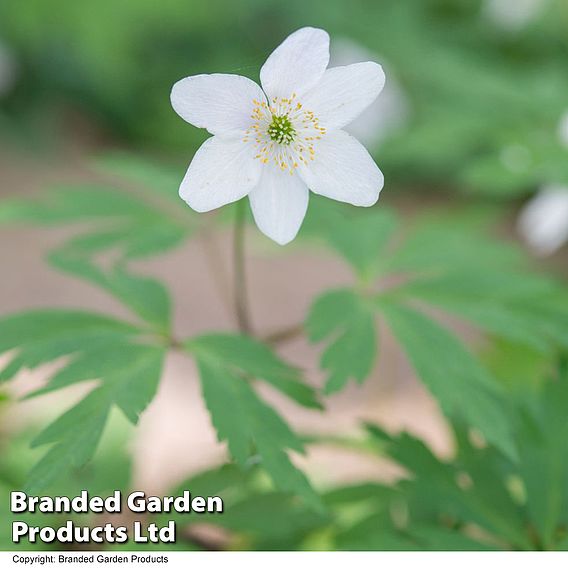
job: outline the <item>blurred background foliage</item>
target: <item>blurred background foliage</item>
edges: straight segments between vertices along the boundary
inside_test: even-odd
[[[139,323],[129,324],[92,315],[77,323],[75,315],[32,312],[0,319],[0,352],[21,349],[0,374],[0,382],[61,355],[77,355],[39,394],[105,374],[109,343],[118,362],[124,348],[146,357],[137,339],[159,338],[156,357],[161,361],[170,338],[173,302],[162,283],[139,275],[133,263],[163,253],[210,228],[210,217],[194,215],[176,196],[183,170],[206,134],[182,122],[171,109],[168,95],[175,80],[195,73],[234,72],[258,80],[258,70],[273,47],[292,30],[309,24],[327,29],[332,37],[332,65],[371,58],[385,65],[388,83],[374,110],[355,128],[385,173],[387,186],[378,208],[359,212],[315,197],[292,254],[300,247],[327,247],[351,269],[353,284],[315,297],[303,326],[308,340],[321,348],[322,390],[302,384],[299,371],[272,355],[266,346],[230,334],[184,338],[183,348],[200,363],[204,395],[220,438],[226,439],[240,468],[232,463],[184,482],[196,494],[222,494],[228,513],[208,519],[204,528],[192,519],[179,519],[179,549],[565,549],[568,545],[568,459],[566,439],[568,316],[565,256],[539,266],[516,244],[509,225],[521,202],[547,184],[568,185],[568,134],[558,131],[568,107],[568,2],[564,0],[371,0],[340,1],[210,0],[101,0],[89,3],[66,0],[3,0],[0,4],[0,140],[41,158],[74,143],[76,123],[97,134],[96,155],[89,164],[100,181],[55,186],[30,199],[14,195],[0,205],[0,224],[25,223],[82,229],[49,255],[50,266],[98,286],[124,304]],[[360,439],[312,439],[290,429],[248,386],[230,393],[222,377],[256,376],[306,408],[318,408],[327,395],[367,379],[380,352],[384,324],[390,328],[415,371],[439,403],[453,434],[453,455],[442,459],[409,433],[388,434],[376,424],[362,426]],[[113,399],[95,400],[93,430],[68,428],[66,413],[43,432],[1,432],[0,499],[23,484],[39,455],[26,446],[56,442],[36,467],[34,481],[52,494],[75,494],[84,487],[100,494],[132,486],[128,428],[109,411],[118,405],[133,423],[153,396],[160,373],[153,368],[135,401],[113,393]],[[330,488],[315,480],[316,492],[280,450],[333,443],[367,455],[387,457],[405,471],[391,486],[373,482]],[[471,324],[485,338],[474,355],[451,329],[446,316]],[[251,410],[272,425],[261,429],[231,421],[227,400],[244,415]],[[64,462],[57,453],[76,445],[85,434],[84,456]],[[264,468],[250,463],[244,447],[260,443]],[[93,454],[110,412],[113,417],[97,454],[85,467],[74,468]],[[133,380],[129,370],[120,368],[107,382]],[[1,523],[0,548],[11,547],[6,523]],[[232,206],[214,217],[221,225],[232,219]],[[94,332],[101,344],[86,341]],[[98,262],[108,252],[112,261]]]
[[[27,124],[31,119],[48,121],[71,108],[85,114],[108,134],[138,147],[187,158],[203,138],[203,133],[187,127],[171,110],[168,95],[173,81],[188,75],[211,72],[239,73],[258,79],[258,69],[276,41],[294,29],[309,24],[326,28],[337,42],[342,38],[354,41],[386,66],[389,81],[400,86],[409,108],[403,126],[382,139],[382,145],[374,149],[390,185],[411,186],[417,184],[508,197],[533,191],[540,182],[568,183],[568,166],[557,136],[557,125],[567,106],[568,6],[564,0],[508,2],[509,8],[491,9],[492,0],[410,0],[285,2],[258,0],[223,1],[173,0],[100,1],[86,5],[69,0],[29,1],[4,0],[0,8],[0,39],[12,49],[18,65],[19,80],[11,93],[0,104],[7,121]],[[522,14],[530,12],[532,3],[540,9],[525,24]]]

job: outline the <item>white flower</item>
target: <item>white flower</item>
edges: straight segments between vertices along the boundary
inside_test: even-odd
[[[174,85],[171,95],[172,106],[184,120],[213,134],[197,151],[181,184],[180,195],[195,211],[205,212],[248,196],[256,223],[262,232],[280,244],[286,244],[296,236],[307,210],[309,191],[358,206],[371,206],[376,202],[383,185],[383,175],[363,146],[342,129],[374,101],[384,86],[385,78],[380,64],[368,62],[327,69],[329,58],[329,36],[324,30],[304,27],[290,35],[269,57],[260,71],[262,89],[248,78],[227,74],[198,75],[183,79]]]
[[[545,256],[554,252],[568,240],[568,186],[552,185],[544,188],[524,207],[519,218],[518,225],[519,231],[528,244],[537,254]]]

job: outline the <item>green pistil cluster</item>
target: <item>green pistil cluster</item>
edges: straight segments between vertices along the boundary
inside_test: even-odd
[[[292,125],[292,124],[287,115],[278,116],[273,114],[271,123],[268,129],[268,134],[272,140],[280,144],[289,145],[294,139],[296,132]]]

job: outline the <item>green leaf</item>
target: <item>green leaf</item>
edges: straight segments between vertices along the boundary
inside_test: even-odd
[[[481,551],[498,550],[494,547],[480,542],[464,534],[459,530],[452,529],[438,525],[425,523],[413,525],[409,532],[416,541],[420,544],[420,550],[439,551]]]
[[[25,489],[31,493],[39,492],[49,487],[57,478],[62,473],[70,469],[76,469],[88,461],[94,454],[103,432],[108,416],[109,407],[105,394],[100,391],[95,391],[69,410],[53,423],[34,441],[34,445],[55,444],[33,468],[28,477]]]
[[[127,342],[140,333],[139,329],[130,324],[107,317],[86,312],[65,310],[35,310],[29,312],[13,315],[0,319],[0,353],[16,349],[18,350],[12,359],[0,374],[0,380],[8,380],[23,368],[32,368],[60,357],[86,349],[103,349],[114,344]]]
[[[550,380],[545,383],[544,387],[532,409],[526,409],[522,416],[519,445],[520,463],[520,473],[525,488],[529,515],[537,530],[543,547],[550,550],[554,548],[558,527],[568,522],[568,432],[568,373],[562,373],[558,380]]]
[[[225,334],[208,334],[191,340],[187,345],[192,352],[201,353],[222,361],[233,373],[246,377],[259,379],[267,383],[298,403],[309,408],[321,409],[322,407],[313,389],[301,381],[302,376],[300,370],[289,365],[278,358],[268,346],[243,335]]]
[[[453,335],[422,314],[409,308],[390,303],[381,303],[380,308],[395,335],[405,351],[418,375],[436,398],[445,413],[450,416],[461,415],[470,425],[478,428],[488,440],[498,446],[509,456],[514,457],[516,453],[512,438],[510,423],[507,419],[507,406],[500,388],[490,375]]]
[[[105,270],[97,265],[87,256],[71,244],[54,252],[49,256],[49,260],[52,265],[58,268],[101,287],[121,301],[135,313],[162,332],[168,330],[170,323],[170,301],[168,293],[161,283],[153,279],[131,274],[122,265],[116,265],[109,270]]]
[[[88,380],[99,380],[99,386],[42,432],[35,441],[35,445],[54,444],[30,473],[29,484],[34,493],[47,487],[66,469],[81,465],[92,457],[102,433],[111,408],[117,405],[131,422],[136,422],[140,414],[155,395],[163,364],[164,348],[134,342],[146,331],[115,319],[85,312],[65,310],[37,310],[0,319],[0,353],[16,349],[15,355],[0,374],[2,380],[10,379],[21,369],[35,367],[63,356],[67,357],[65,364],[52,374],[46,386],[32,394],[36,396]]]
[[[382,511],[373,514],[349,528],[339,533],[336,538],[337,547],[339,550],[360,551],[364,550],[373,551],[412,551],[421,549],[417,542],[413,541],[411,537],[403,532],[398,530],[394,527],[387,511]]]
[[[409,272],[414,274],[425,272],[432,274],[452,272],[475,271],[482,277],[484,272],[498,273],[505,268],[523,266],[523,256],[521,251],[507,243],[498,240],[482,233],[478,227],[469,227],[461,215],[455,215],[453,219],[438,216],[421,222],[397,249],[388,262],[388,268],[393,271]]]
[[[503,455],[491,447],[480,450],[465,442],[460,429],[457,436],[459,448],[457,457],[447,460],[441,459],[421,440],[406,432],[391,436],[376,425],[369,425],[368,430],[375,439],[379,441],[382,455],[387,455],[407,470],[409,478],[398,483],[401,496],[405,499],[409,518],[408,529],[411,534],[415,526],[419,527],[425,522],[441,525],[441,519],[447,518],[446,523],[454,523],[456,527],[473,524],[483,527],[490,533],[522,549],[530,549],[531,545],[526,533],[521,510],[513,501],[505,485],[505,477],[508,472]],[[462,484],[465,477],[467,485]]]
[[[180,210],[186,207],[179,198],[178,191],[184,172],[174,168],[155,163],[151,159],[126,152],[108,152],[97,157],[94,161],[95,168],[100,172],[121,178],[149,188],[166,197],[171,199],[180,204]]]
[[[499,337],[534,348],[540,351],[547,351],[549,347],[546,336],[539,332],[536,318],[528,317],[521,311],[509,306],[490,302],[472,302],[467,300],[462,302],[458,301],[454,302],[446,301],[440,303],[446,311],[456,315],[470,322],[495,336]]]
[[[154,211],[142,202],[114,188],[103,185],[89,184],[77,184],[79,185],[60,186],[46,190],[39,198],[26,200],[5,200],[0,203],[0,219],[11,222],[23,222],[27,221],[47,225],[91,220],[110,219],[129,219],[133,217],[143,217],[150,218],[155,216]]]
[[[92,358],[84,358],[79,365],[75,364],[73,370],[78,373],[69,376],[62,386],[88,378],[101,380],[101,384],[93,391],[41,432],[33,442],[33,447],[49,444],[54,444],[33,469],[30,474],[26,486],[28,491],[33,493],[41,491],[50,485],[63,471],[81,466],[94,455],[112,407],[116,405],[132,423],[136,423],[140,415],[155,395],[160,377],[164,355],[163,349],[148,346],[131,344],[122,346],[123,357],[119,360],[116,354],[108,361],[101,357],[96,361]]]
[[[331,393],[341,390],[351,377],[362,383],[371,372],[375,357],[377,340],[375,330],[374,315],[368,303],[351,290],[336,290],[324,294],[315,301],[310,310],[306,323],[306,328],[309,338],[313,342],[328,340],[329,344],[323,353],[320,364],[322,369],[327,370],[329,374],[326,385],[326,392]]]
[[[307,508],[303,502],[299,501],[289,494],[274,492],[269,493],[258,493],[231,505],[223,515],[212,518],[213,524],[253,537],[256,541],[269,541],[273,543],[296,537],[301,537],[309,531],[314,530],[324,525],[326,521],[326,517],[320,513]]]
[[[397,226],[397,218],[393,211],[382,208],[345,218],[339,223],[330,228],[327,238],[331,246],[348,261],[363,279],[367,279],[375,274],[382,261],[381,255]]]
[[[244,468],[254,462],[253,455],[258,454],[262,464],[278,488],[302,496],[312,507],[321,508],[321,502],[306,478],[292,463],[286,452],[287,448],[302,453],[303,445],[286,423],[274,410],[261,400],[244,377],[222,359],[218,359],[210,354],[198,350],[194,352],[197,362],[201,379],[202,391],[219,439],[227,441],[231,453],[237,462]]]
[[[386,247],[397,227],[398,221],[394,211],[385,207],[359,212],[353,212],[353,208],[314,196],[318,206],[311,206],[308,213],[302,235],[323,238],[327,244],[343,257],[354,269],[362,280],[367,280],[375,275],[385,260]]]
[[[90,222],[90,233],[72,239],[68,244],[77,251],[94,254],[111,249],[118,249],[121,258],[142,258],[166,251],[180,244],[193,228],[189,218],[187,223],[171,213],[168,208],[134,193],[128,193],[117,188],[95,185],[60,186],[45,192],[35,200],[5,200],[0,202],[0,222],[31,222],[43,225],[60,225],[64,223]]]

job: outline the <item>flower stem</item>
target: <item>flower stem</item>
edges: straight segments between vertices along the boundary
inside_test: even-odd
[[[264,342],[274,345],[286,342],[291,341],[302,335],[304,331],[303,322],[289,327],[281,329],[267,335],[262,338]]]
[[[244,260],[245,240],[245,231],[246,199],[241,199],[236,205],[236,214],[234,230],[233,252],[234,272],[234,295],[235,309],[238,327],[241,332],[251,334],[251,329],[247,297],[247,286],[245,264]]]

